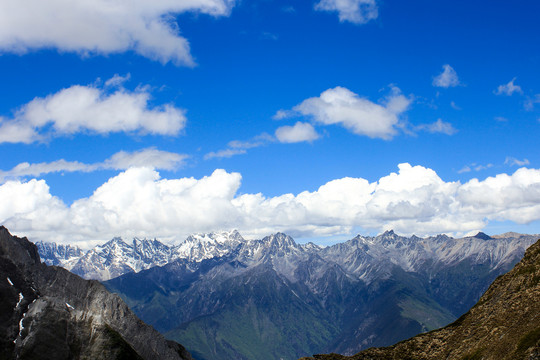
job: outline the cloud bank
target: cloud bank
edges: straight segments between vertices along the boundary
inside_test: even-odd
[[[131,92],[120,85],[126,79],[116,76],[102,85],[74,85],[42,98],[36,98],[19,108],[15,113],[14,117],[9,119],[0,117],[0,143],[29,143],[45,140],[50,137],[63,136],[84,132],[94,134],[105,134],[119,132],[162,135],[177,135],[185,126],[186,121],[185,110],[178,108],[171,104],[167,104],[155,107],[148,105],[151,98],[150,89],[146,86],[141,86]]]
[[[110,0],[77,1],[55,0],[17,0],[17,1],[0,1],[0,51],[22,53],[35,49],[54,48],[59,50],[84,54],[107,54],[131,51],[148,58],[165,63],[170,61],[179,65],[194,65],[188,41],[181,36],[173,15],[186,12],[193,12],[219,16],[228,15],[234,4],[234,0],[160,0],[148,1],[138,0],[132,1]]]
[[[509,221],[522,224],[540,220],[540,169],[520,168],[512,174],[501,174],[481,180],[473,179],[465,183],[444,181],[431,169],[405,163],[399,165],[399,171],[385,176],[374,182],[361,178],[340,178],[322,185],[317,191],[266,197],[262,194],[239,194],[242,176],[238,173],[229,173],[224,170],[215,170],[211,175],[201,178],[161,179],[157,171],[147,168],[131,168],[110,179],[94,191],[90,197],[77,200],[69,206],[53,195],[44,180],[9,181],[0,186],[0,222],[16,233],[43,240],[87,243],[107,240],[117,235],[128,236],[146,236],[182,240],[188,233],[237,228],[246,235],[256,237],[279,231],[284,231],[298,237],[307,237],[344,234],[357,227],[382,231],[392,229],[405,234],[427,235],[441,233],[461,234],[482,229],[492,220]]]

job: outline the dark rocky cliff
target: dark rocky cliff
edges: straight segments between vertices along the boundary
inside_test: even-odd
[[[510,272],[497,278],[472,309],[447,327],[417,336],[390,347],[368,349],[350,357],[335,354],[315,355],[311,358],[301,358],[305,360],[313,359],[322,360],[363,360],[410,359],[425,360],[438,359],[519,360],[540,360],[540,240],[527,250],[524,257]]]
[[[3,225],[0,229],[0,359],[171,359],[191,359],[190,355],[181,345],[167,340],[155,330],[138,319],[118,296],[110,293],[98,281],[88,281],[61,268],[41,264],[36,246],[24,238],[13,237]]]

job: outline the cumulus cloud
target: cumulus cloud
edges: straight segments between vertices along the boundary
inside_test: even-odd
[[[523,92],[520,86],[519,85],[515,85],[514,82],[517,78],[513,78],[511,81],[506,84],[500,85],[497,88],[494,92],[497,95],[505,95],[510,96],[515,93],[523,94]]]
[[[356,24],[363,24],[375,19],[378,17],[378,8],[376,0],[321,0],[315,5],[315,9],[319,11],[337,12],[340,22],[350,22]]]
[[[44,180],[10,181],[0,186],[0,222],[17,234],[28,235],[33,239],[64,241],[104,241],[116,235],[129,236],[156,236],[161,238],[182,240],[188,233],[236,228],[248,236],[256,237],[283,230],[294,236],[308,237],[348,233],[355,227],[382,231],[391,228],[402,233],[424,235],[443,233],[462,234],[485,227],[489,221],[510,221],[521,224],[540,220],[540,170],[521,168],[512,174],[501,174],[481,180],[473,179],[465,183],[444,181],[431,169],[406,163],[398,165],[399,171],[385,176],[374,182],[361,178],[343,178],[330,181],[312,192],[266,197],[262,194],[239,194],[241,174],[218,170],[203,178],[162,179],[157,171],[146,168],[131,168],[108,180],[89,197],[77,200],[70,207],[51,194]]]
[[[436,87],[441,87],[446,88],[459,86],[460,82],[458,76],[456,72],[448,63],[443,66],[443,72],[435,77],[434,78],[432,84]]]
[[[325,91],[318,97],[308,98],[293,108],[293,112],[281,110],[274,116],[281,118],[295,114],[311,117],[316,123],[324,125],[339,125],[358,135],[362,135],[374,138],[391,139],[397,132],[396,127],[399,121],[399,116],[406,111],[411,103],[411,99],[401,94],[400,89],[393,87],[390,95],[378,104],[366,99],[343,87],[336,87]]]
[[[456,133],[457,131],[452,125],[451,123],[445,122],[441,120],[443,119],[439,119],[433,123],[427,124],[422,124],[415,127],[416,130],[425,131],[429,132],[430,133],[442,133],[448,135],[452,135]]]
[[[149,105],[151,95],[148,87],[142,86],[133,91],[128,90],[120,85],[126,78],[114,77],[103,86],[95,85],[74,85],[43,98],[36,98],[19,108],[12,119],[0,118],[0,142],[27,143],[43,140],[51,136],[60,136],[84,132],[95,134],[106,134],[114,132],[120,132],[163,135],[177,135],[185,126],[186,120],[185,111],[170,104],[153,107]]]
[[[297,122],[294,126],[284,126],[280,127],[276,130],[275,135],[279,142],[284,143],[311,142],[319,138],[319,134],[318,134],[310,123]]]
[[[77,52],[83,54],[106,54],[133,51],[140,55],[165,63],[171,61],[177,64],[190,66],[194,64],[187,39],[181,36],[174,15],[185,12],[194,12],[218,16],[227,16],[234,4],[234,0],[176,0],[135,1],[105,0],[83,1],[50,0],[45,2],[40,0],[0,1],[0,51],[22,53],[35,49],[55,48],[61,51]]]
[[[120,151],[102,162],[89,164],[76,161],[67,161],[63,159],[51,162],[35,163],[31,164],[27,162],[20,163],[10,170],[4,171],[0,171],[0,182],[9,179],[32,176],[33,177],[38,177],[46,174],[60,172],[92,172],[98,170],[126,170],[132,167],[146,167],[154,169],[167,170],[175,170],[184,165],[187,155],[163,151],[158,150],[154,148],[148,148],[133,152]]]

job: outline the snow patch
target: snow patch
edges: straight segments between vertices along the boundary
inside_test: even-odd
[[[68,308],[71,309],[75,310],[75,308],[68,303],[67,302],[65,303]]]
[[[15,308],[15,309],[19,307],[21,303],[24,298],[23,294],[21,293],[19,293],[19,300]]]
[[[23,313],[21,320],[19,322],[19,334],[18,336],[20,337],[22,333],[23,329],[24,331],[23,321],[25,317],[26,313]]]
[[[14,286],[14,285],[8,276],[7,279],[8,283],[12,286]]]

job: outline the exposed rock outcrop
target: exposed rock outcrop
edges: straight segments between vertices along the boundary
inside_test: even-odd
[[[59,267],[41,264],[36,246],[24,238],[13,237],[3,225],[0,229],[0,359],[154,359],[187,360],[192,358],[181,345],[167,340],[155,330],[138,319],[134,314],[118,296],[110,293],[98,281],[87,281]]]

